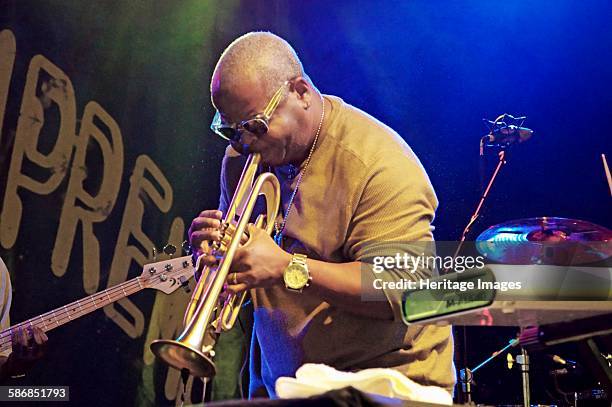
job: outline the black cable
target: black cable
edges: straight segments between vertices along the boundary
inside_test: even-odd
[[[239,387],[240,395],[241,399],[245,399],[244,395],[243,386],[243,380],[244,370],[246,366],[248,359],[249,348],[247,344],[246,331],[242,322],[240,316],[238,316],[238,322],[243,334],[243,359],[242,366],[239,373],[238,383]]]

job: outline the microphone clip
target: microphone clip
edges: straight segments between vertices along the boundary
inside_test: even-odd
[[[486,126],[489,131],[488,134],[481,138],[480,145],[480,156],[484,155],[484,147],[495,147],[505,149],[514,144],[523,142],[529,139],[534,132],[530,129],[522,127],[527,117],[525,116],[517,117],[504,113],[493,121],[483,119]]]

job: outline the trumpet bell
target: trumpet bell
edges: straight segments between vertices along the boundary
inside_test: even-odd
[[[195,349],[177,340],[172,340],[162,339],[153,341],[150,346],[152,352],[165,363],[179,370],[185,369],[189,370],[190,375],[197,377],[213,377],[216,373],[216,367],[212,359],[202,352]]]

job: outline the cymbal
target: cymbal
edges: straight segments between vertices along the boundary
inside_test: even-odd
[[[476,244],[478,251],[488,259],[498,262],[510,264],[541,264],[574,265],[598,262],[612,257],[612,231],[602,226],[581,220],[553,217],[539,217],[510,221],[489,227],[477,237]]]

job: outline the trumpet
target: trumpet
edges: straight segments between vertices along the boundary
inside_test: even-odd
[[[265,196],[266,212],[258,216],[254,226],[263,229],[271,235],[280,205],[280,184],[274,173],[264,172],[254,179],[262,156],[252,153],[248,158],[232,200],[223,218],[221,228],[222,236],[220,241],[212,244],[212,253],[219,258],[218,265],[211,268],[204,266],[199,280],[185,312],[184,321],[185,328],[176,340],[161,339],[153,341],[150,346],[151,351],[166,364],[180,370],[187,369],[192,376],[210,378],[216,374],[216,367],[213,361],[214,353],[214,344],[207,343],[206,336],[213,330],[217,333],[231,329],[234,325],[247,292],[230,294],[222,304],[220,298],[234,257],[253,212],[256,201],[259,196]],[[197,258],[195,266],[196,270],[200,270],[202,259],[210,253],[204,253]]]

